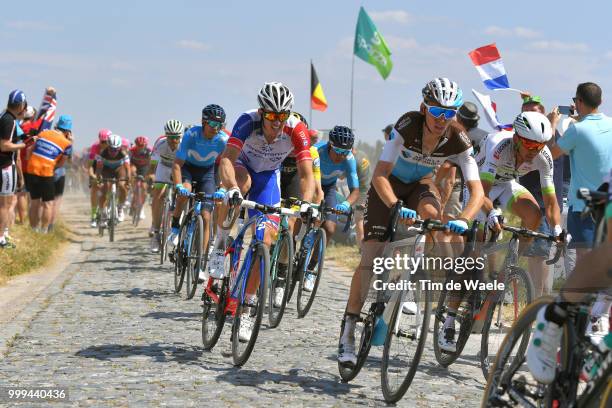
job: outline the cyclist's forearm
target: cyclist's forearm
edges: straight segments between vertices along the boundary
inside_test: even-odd
[[[485,199],[484,191],[481,183],[477,180],[473,180],[471,181],[466,181],[466,184],[470,193],[470,197],[468,202],[466,206],[460,215],[460,218],[464,218],[468,220],[474,219],[483,206]],[[492,208],[492,204],[488,198],[485,200],[488,200]]]
[[[360,197],[360,192],[358,188],[354,188],[350,190],[350,193],[346,200],[347,201],[352,205],[356,203],[359,199]]]
[[[222,157],[219,165],[220,177],[222,184],[228,189],[233,188],[238,186],[236,179],[234,167],[232,161],[227,157]]]
[[[543,196],[545,204],[545,214],[551,228],[553,228],[558,225],[561,226],[561,220],[560,209],[557,202],[555,193],[551,195],[547,194]]]

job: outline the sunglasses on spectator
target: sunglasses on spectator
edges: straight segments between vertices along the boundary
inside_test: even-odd
[[[345,149],[333,146],[332,147],[333,151],[337,154],[343,156],[348,156],[351,152],[351,150],[349,149]]]
[[[263,115],[264,119],[268,120],[269,121],[278,121],[283,122],[287,120],[289,118],[290,114],[289,112],[264,112]]]
[[[206,123],[211,127],[215,129],[219,129],[223,127],[223,122],[212,120],[207,120]]]
[[[458,110],[429,105],[425,103],[424,104],[430,114],[436,118],[439,118],[443,116],[445,120],[449,120],[456,116]]]
[[[528,150],[533,151],[537,150],[537,151],[541,150],[545,147],[545,143],[536,142],[522,137],[518,136],[522,146],[526,148]]]

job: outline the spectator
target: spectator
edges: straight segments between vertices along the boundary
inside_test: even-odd
[[[576,195],[579,188],[597,189],[609,171],[612,160],[612,119],[599,112],[598,108],[602,101],[602,90],[597,84],[590,82],[578,84],[574,98],[575,109],[577,113],[577,121],[571,124],[563,135],[551,149],[554,158],[567,154],[570,160],[571,176],[570,187],[568,195],[568,231],[572,236],[572,242],[577,248],[577,263],[592,245],[595,227],[592,219],[588,217],[582,219],[581,212],[584,208],[584,203]],[[556,107],[551,113],[551,118],[559,118],[559,113]]]
[[[53,203],[55,196],[55,184],[53,178],[54,169],[63,165],[72,152],[72,144],[69,139],[70,131],[61,128],[57,130],[45,130],[39,134],[39,138],[33,147],[32,153],[28,161],[27,174],[31,198],[30,217],[30,224],[33,229],[45,233],[48,231],[48,226],[51,220],[53,207]]]
[[[54,195],[53,208],[48,230],[51,231],[58,215],[61,204],[65,186],[66,174],[66,167],[65,163],[55,168],[53,177],[54,183]],[[71,143],[73,142],[72,129],[72,117],[69,115],[61,115],[56,126],[56,129],[63,133],[66,139]],[[71,160],[71,154],[72,150],[69,151],[71,152],[67,154],[67,160]]]
[[[385,140],[386,141],[388,141],[390,136],[390,134],[394,126],[393,124],[389,124],[383,129],[382,130]]]
[[[34,107],[28,106],[24,115],[24,119],[21,123],[20,126],[24,133],[26,144],[28,139],[38,133],[38,127],[41,120],[37,121],[35,119],[37,111]],[[17,209],[16,214],[18,224],[25,222],[29,206],[29,196],[27,186],[28,185],[24,182],[21,188],[16,191],[17,199]],[[27,162],[27,153],[28,149],[23,148],[19,153],[20,157],[22,174],[26,174]]]
[[[549,279],[550,267],[545,263],[550,254],[551,242],[543,239],[535,239],[524,255],[528,258],[528,268],[533,281],[536,297],[549,293],[551,289],[552,280]],[[543,197],[541,191],[540,177],[538,171],[534,171],[524,176],[519,179],[520,184],[526,188],[533,196],[539,205],[542,216],[542,220],[538,231],[546,234],[550,234],[551,230],[545,215]],[[563,157],[553,161],[553,179],[558,205],[561,210],[563,206]],[[531,111],[545,114],[545,108],[540,97],[522,93],[522,101],[521,112],[526,112]],[[556,129],[560,116],[554,117],[549,114],[552,130]],[[548,144],[550,149],[553,142],[552,139]],[[559,134],[555,134],[555,139],[558,135]]]
[[[17,152],[26,146],[19,141],[19,128],[17,120],[23,117],[27,107],[26,95],[21,90],[14,90],[9,95],[6,111],[0,114],[0,248],[14,248],[15,244],[11,242],[6,231],[10,222],[10,209],[15,192],[18,186],[18,178],[23,184],[23,178],[19,166],[20,162]]]

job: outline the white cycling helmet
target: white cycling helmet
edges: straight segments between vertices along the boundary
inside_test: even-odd
[[[257,98],[260,108],[265,111],[274,112],[290,111],[293,106],[294,98],[292,93],[286,86],[279,82],[267,82],[260,90]]]
[[[121,148],[122,144],[122,137],[116,134],[111,134],[108,139],[108,146],[113,149],[117,149]]]
[[[538,112],[523,112],[518,115],[514,121],[513,125],[515,133],[524,138],[540,143],[544,143],[550,140],[552,136],[552,130],[550,122],[546,116]]]
[[[457,83],[447,78],[442,77],[440,78],[436,78],[427,83],[422,90],[423,98],[433,100],[439,103],[442,107],[451,108],[459,108],[463,103],[462,92]]]
[[[184,127],[182,123],[180,121],[172,119],[167,121],[164,127],[164,131],[166,135],[183,135],[184,131]]]

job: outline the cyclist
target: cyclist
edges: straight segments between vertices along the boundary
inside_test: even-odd
[[[172,176],[178,195],[172,221],[172,229],[168,240],[174,247],[178,242],[178,238],[180,223],[180,216],[187,201],[187,196],[192,190],[193,182],[197,183],[195,192],[203,192],[209,194],[214,194],[216,189],[215,176],[215,164],[218,157],[224,150],[229,136],[222,130],[226,119],[226,113],[220,105],[211,104],[204,107],[202,111],[202,126],[195,126],[186,131],[176,154],[172,171]],[[210,207],[207,203],[203,209],[203,217],[206,231],[210,222]],[[209,235],[205,233],[202,241],[203,248],[207,248]],[[205,279],[204,271],[200,271],[200,279]]]
[[[557,363],[557,353],[563,332],[562,328],[567,316],[567,308],[569,303],[578,303],[585,302],[594,293],[602,291],[609,291],[612,286],[612,275],[610,265],[612,265],[612,218],[612,168],[608,178],[608,201],[605,213],[605,221],[607,225],[607,235],[606,242],[589,252],[589,256],[584,256],[579,259],[574,270],[569,276],[555,301],[547,306],[540,309],[537,315],[534,332],[529,344],[526,358],[528,367],[535,379],[540,382],[548,384],[554,380]]]
[[[98,197],[99,187],[96,180],[96,167],[93,165],[95,161],[100,161],[100,154],[108,145],[108,139],[112,132],[108,129],[101,129],[98,134],[98,141],[91,145],[89,152],[89,164],[88,168],[91,208],[91,228],[97,228],[98,206]]]
[[[308,131],[305,125],[296,117],[290,115],[294,98],[288,87],[278,82],[264,83],[258,95],[259,108],[245,112],[237,120],[219,165],[222,184],[227,188],[224,203],[219,213],[219,220],[225,220],[230,199],[236,195],[240,198],[248,193],[249,199],[265,205],[279,205],[281,197],[279,182],[279,170],[282,162],[292,151],[295,155],[297,170],[300,182],[300,198],[307,201],[312,201],[315,185],[310,152]],[[211,268],[223,268],[223,246],[229,231],[218,227],[215,245],[218,249],[213,255]],[[246,341],[251,337],[252,321],[248,312],[241,317],[241,326],[239,332],[239,340]],[[254,293],[259,284],[259,272],[254,270],[247,284],[247,302],[254,303],[255,299]],[[276,217],[270,217],[266,224],[264,243],[270,248],[277,226]],[[300,210],[306,211],[309,206],[305,204]],[[250,216],[255,213],[249,209]]]
[[[130,174],[130,167],[129,156],[122,148],[122,139],[120,135],[112,134],[108,138],[108,145],[98,156],[92,165],[96,170],[96,176],[108,179],[113,178],[117,179],[118,191],[118,214],[123,215],[122,207],[122,203],[124,203],[127,192]],[[110,182],[104,182],[100,188],[100,194],[97,208],[102,209],[101,217],[101,222],[106,222],[109,214],[106,210],[107,193],[110,187]],[[118,215],[118,222],[120,220]]]
[[[345,326],[340,342],[338,360],[341,364],[353,367],[356,363],[354,336],[355,324],[365,300],[372,274],[374,258],[381,256],[385,245],[384,239],[391,215],[390,209],[401,199],[405,205],[399,215],[404,223],[418,215],[424,219],[441,219],[442,213],[439,193],[433,182],[432,175],[435,168],[448,160],[460,166],[471,196],[463,211],[457,219],[448,221],[447,225],[452,232],[461,233],[467,229],[467,222],[475,216],[482,204],[483,194],[476,163],[472,155],[472,146],[462,127],[454,119],[463,100],[461,91],[456,83],[446,78],[436,78],[426,84],[422,91],[423,100],[418,111],[408,112],[400,117],[392,130],[374,171],[370,189],[367,196],[364,227],[365,233],[360,263],[353,276],[345,316]],[[440,235],[438,239],[447,242],[451,236]]]
[[[499,218],[502,214],[501,210],[494,207],[493,201],[499,200],[501,206],[520,218],[523,226],[531,230],[537,230],[542,218],[538,203],[529,191],[517,182],[517,178],[536,169],[539,173],[546,217],[550,225],[554,225],[553,234],[558,237],[562,233],[560,209],[557,202],[553,180],[553,163],[551,154],[546,144],[552,136],[552,127],[547,117],[538,112],[529,111],[518,114],[513,123],[513,131],[502,131],[488,136],[482,143],[481,148],[476,158],[485,195],[483,206],[477,217],[479,221],[487,224],[488,228],[496,232],[501,232]],[[454,291],[449,294],[448,313],[439,336],[439,345],[442,350],[456,352],[455,333],[455,317],[461,301],[461,294]],[[520,252],[523,253],[533,239],[524,238],[520,243]],[[489,268],[496,264],[495,258],[492,254],[489,258]],[[464,198],[469,196],[469,192],[464,192]]]
[[[139,197],[133,197],[131,208],[133,212],[139,202],[141,208],[139,216],[143,220],[145,218],[144,209],[144,204],[146,197],[146,192],[143,181],[138,179],[139,176],[145,177],[150,167],[152,151],[149,147],[149,139],[145,136],[140,136],[135,139],[134,144],[130,149],[129,153],[131,168],[131,174],[134,178],[133,192],[139,191]],[[137,184],[141,185],[139,189],[135,188]]]
[[[159,232],[161,221],[162,202],[164,195],[165,189],[168,188],[164,183],[172,183],[172,168],[176,155],[177,150],[184,130],[183,124],[177,120],[170,120],[165,123],[164,130],[165,136],[157,140],[154,146],[149,173],[150,175],[154,175],[155,184],[153,189],[152,218],[151,230],[152,234],[150,248],[153,253],[159,252],[160,240]]]

